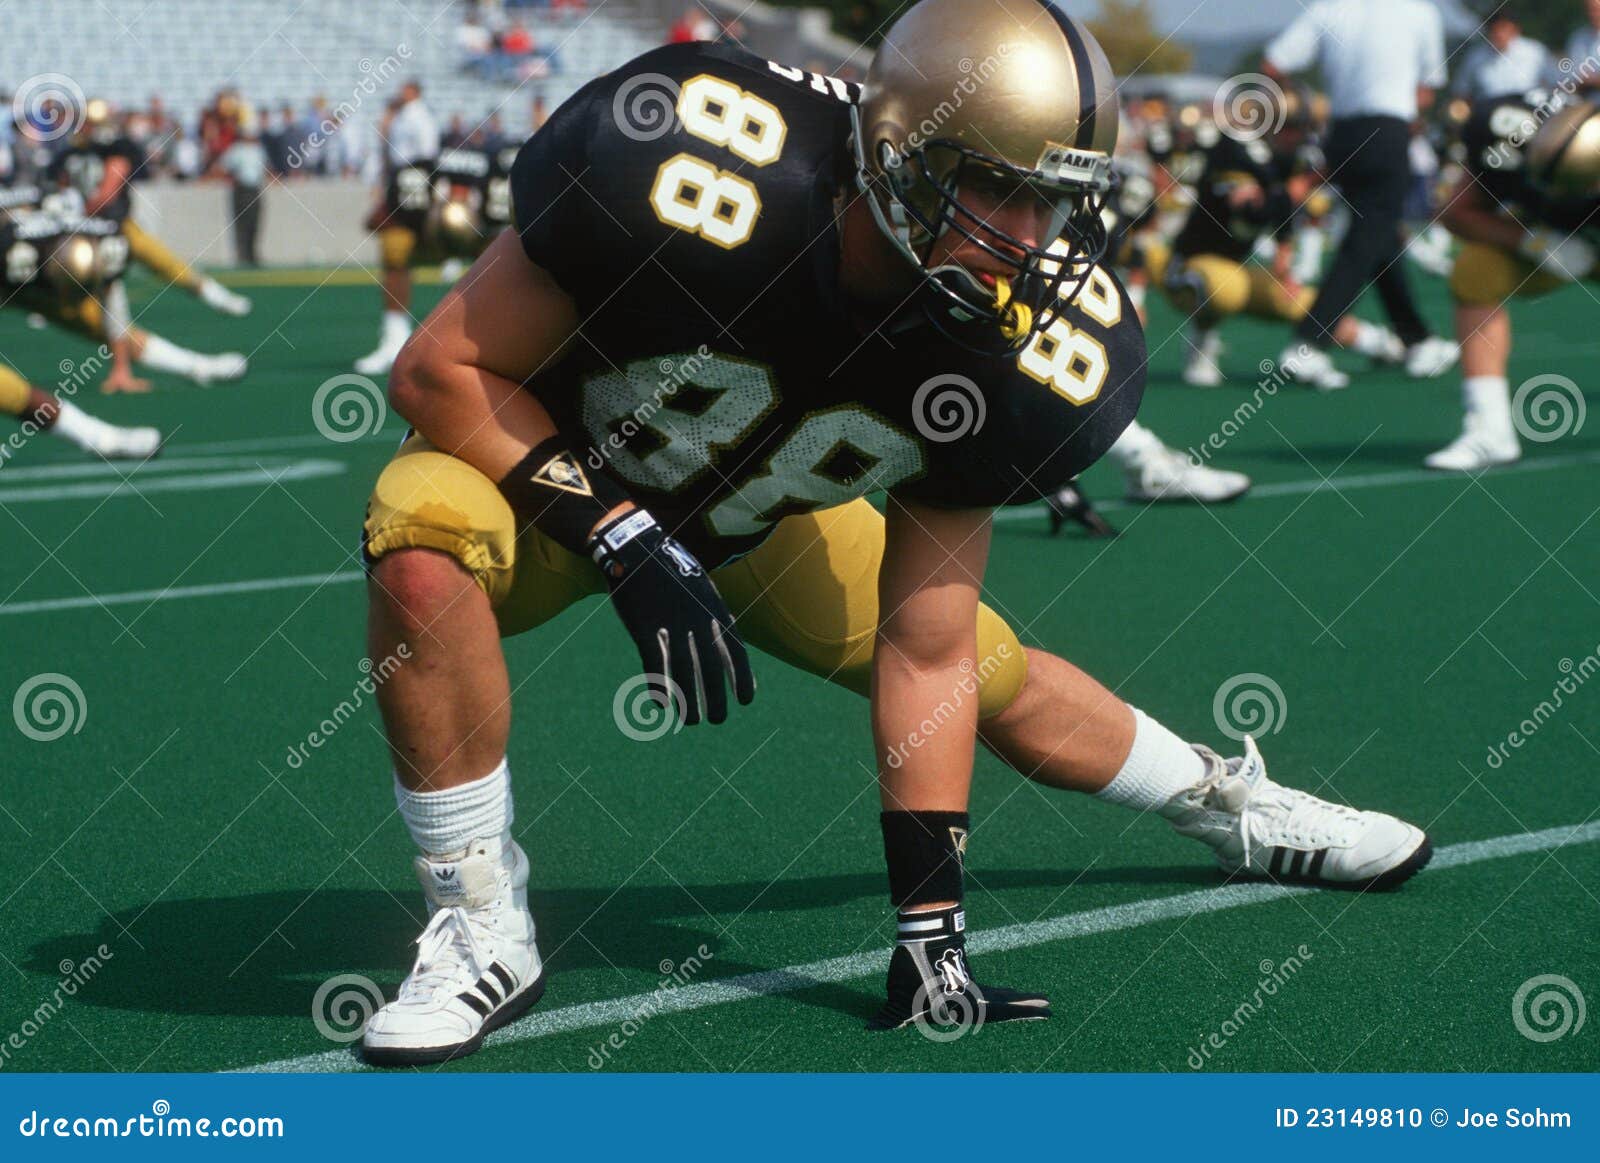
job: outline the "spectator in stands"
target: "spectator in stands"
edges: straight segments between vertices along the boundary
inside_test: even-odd
[[[1570,75],[1580,90],[1590,97],[1600,91],[1600,0],[1586,0],[1587,24],[1581,26],[1572,33],[1567,43],[1565,56],[1568,60]]]
[[[481,137],[483,149],[493,151],[498,150],[507,144],[507,140],[500,112],[496,111],[491,113],[483,124]]]
[[[467,140],[468,132],[465,126],[463,115],[458,112],[452,115],[448,126],[441,136],[441,145],[445,148],[456,148],[460,146]]]
[[[698,4],[685,9],[680,17],[669,29],[668,42],[672,44],[714,40],[719,32],[715,22]]]
[[[256,246],[261,223],[261,198],[267,178],[268,157],[262,142],[257,114],[250,106],[240,105],[238,112],[236,137],[217,161],[212,174],[231,179],[231,217],[237,263],[242,266],[254,267],[259,265]]]
[[[296,148],[301,143],[296,134],[297,120],[291,105],[283,104],[278,111],[278,123],[274,127],[269,121],[264,130],[261,141],[266,153],[270,172],[280,177],[299,172],[295,164],[300,156]]]
[[[194,180],[203,170],[203,157],[201,147],[194,137],[179,123],[175,128],[175,133],[170,152],[173,176],[181,180]]]
[[[1484,26],[1484,40],[1467,53],[1452,85],[1453,95],[1474,101],[1490,99],[1524,92],[1553,84],[1557,78],[1553,60],[1545,46],[1537,41],[1523,36],[1517,14],[1510,6],[1503,6],[1490,15]]]
[[[482,76],[486,76],[494,56],[494,37],[475,11],[468,14],[456,30],[456,46],[460,56],[460,67],[465,71]]]
[[[546,100],[543,94],[536,94],[533,99],[531,113],[531,129],[535,132],[542,128],[548,118],[548,113]]]

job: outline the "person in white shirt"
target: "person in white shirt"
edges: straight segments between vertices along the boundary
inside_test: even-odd
[[[1536,40],[1522,36],[1518,16],[1510,7],[1503,7],[1492,13],[1483,28],[1484,40],[1466,53],[1451,89],[1453,95],[1471,101],[1523,93],[1553,85],[1559,77],[1549,50]]]
[[[1585,0],[1587,23],[1575,29],[1567,41],[1562,70],[1569,82],[1586,96],[1593,96],[1600,91],[1600,0]]]
[[[390,106],[379,132],[387,165],[382,196],[367,224],[378,233],[383,274],[382,283],[383,312],[379,346],[355,362],[355,371],[368,375],[386,374],[413,329],[409,309],[412,287],[410,268],[431,198],[431,168],[440,151],[441,137],[438,122],[422,100],[421,84],[413,79],[403,84],[399,98]]]
[[[1407,348],[1406,367],[1412,376],[1440,376],[1457,361],[1457,345],[1433,335],[1417,308],[1406,279],[1401,224],[1410,171],[1408,160],[1411,124],[1445,80],[1443,23],[1438,9],[1424,0],[1315,0],[1267,48],[1265,70],[1277,79],[1318,67],[1328,87],[1331,125],[1326,148],[1328,170],[1351,212],[1352,220],[1313,305],[1279,363],[1314,383],[1337,374],[1327,353],[1335,323],[1351,309],[1369,286],[1375,283],[1393,328]],[[1304,347],[1312,349],[1312,358],[1295,355]]]

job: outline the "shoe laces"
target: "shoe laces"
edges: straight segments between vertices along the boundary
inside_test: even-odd
[[[414,969],[402,986],[401,994],[410,999],[430,995],[436,991],[474,982],[486,972],[493,958],[484,944],[493,937],[493,925],[487,916],[474,916],[461,906],[438,909],[417,940],[418,953]],[[480,934],[479,929],[491,930]]]
[[[1351,830],[1360,823],[1361,815],[1356,810],[1271,781],[1252,738],[1245,737],[1246,755],[1223,761],[1215,752],[1198,748],[1207,767],[1207,775],[1191,794],[1205,808],[1236,815],[1246,868],[1251,868],[1252,840],[1279,836],[1292,844],[1312,844],[1324,839],[1333,845],[1346,841]],[[1250,765],[1257,769],[1254,778],[1243,773]]]

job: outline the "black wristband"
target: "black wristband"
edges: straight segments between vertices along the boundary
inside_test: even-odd
[[[969,828],[969,813],[932,811],[891,811],[880,814],[892,901],[899,907],[952,901],[959,902],[963,899],[964,861]]]
[[[537,445],[497,485],[515,513],[574,554],[585,554],[590,533],[609,510],[630,499],[626,491],[600,472],[586,472],[558,434]]]

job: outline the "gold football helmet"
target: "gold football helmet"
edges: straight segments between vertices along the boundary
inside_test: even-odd
[[[1563,107],[1550,116],[1536,132],[1524,151],[1529,177],[1540,190],[1556,199],[1578,201],[1600,197],[1600,105],[1593,102],[1577,102]]]
[[[1108,245],[1101,213],[1111,186],[1111,157],[1117,137],[1119,112],[1110,64],[1091,34],[1052,0],[923,0],[892,25],[870,64],[860,102],[852,109],[856,181],[867,197],[878,228],[924,278],[924,308],[935,325],[967,346],[997,355],[1019,350],[1072,299]],[[1012,197],[1040,198],[1050,209],[1048,229],[1035,245],[998,230],[960,200],[963,184],[979,184]],[[989,289],[971,272],[953,262],[929,267],[935,242],[952,231],[1016,272]],[[1067,248],[1050,249],[1059,237]]]
[[[485,237],[480,218],[472,206],[461,200],[445,197],[436,199],[427,214],[423,228],[424,243],[431,251],[454,257],[475,258],[483,249]]]

